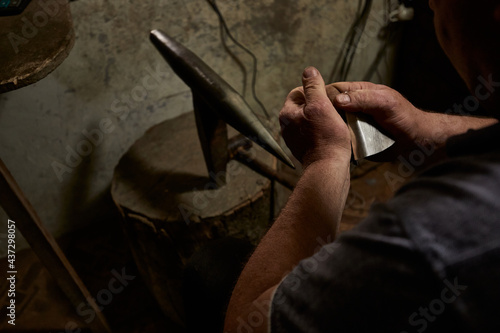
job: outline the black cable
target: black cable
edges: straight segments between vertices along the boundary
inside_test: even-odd
[[[348,52],[347,46],[348,44],[348,40],[350,39],[355,27],[355,22],[354,22],[349,29],[348,33],[345,38],[342,44],[342,46],[336,60],[335,61],[334,68],[333,68],[329,77],[328,82],[331,82],[338,81],[340,80],[335,80],[339,64],[341,63],[341,60],[345,61],[346,57],[346,52]],[[359,0],[358,3],[358,7],[357,11],[356,16],[359,17],[362,3],[363,0]]]
[[[219,26],[221,42],[226,52],[227,52],[240,68],[243,75],[242,82],[243,86],[242,87],[242,95],[246,97],[247,83],[247,71],[246,67],[243,63],[232,51],[228,46],[226,42],[225,34],[225,30],[222,24],[219,25]]]
[[[402,36],[403,30],[403,24],[400,22],[390,22],[390,14],[393,10],[394,6],[391,0],[385,0],[385,6],[386,20],[387,24],[382,30],[384,39],[384,43],[380,47],[374,60],[367,71],[362,81],[370,81],[373,76],[378,70],[379,65],[383,59],[386,63],[386,68],[389,68],[389,64],[387,62],[387,50],[390,45],[397,43]],[[403,1],[401,0],[398,2],[403,3]]]
[[[401,29],[399,24],[395,23],[390,23],[387,27],[386,25],[387,34],[385,37],[384,42],[380,47],[374,60],[368,69],[362,81],[370,81],[374,74],[377,70],[382,60],[386,59],[387,55],[387,50],[389,46],[397,41],[401,34]],[[390,67],[387,64],[386,62],[386,67]]]
[[[212,8],[217,15],[220,23],[228,37],[233,41],[233,43],[246,52],[252,58],[253,62],[253,67],[251,89],[253,98],[259,105],[265,114],[267,119],[271,119],[265,107],[262,102],[258,98],[255,90],[257,73],[257,58],[253,53],[234,38],[229,29],[225,20],[216,3],[216,0],[206,0]],[[246,90],[246,73],[245,76],[245,83],[244,87]]]
[[[354,32],[356,26],[357,18],[352,24],[348,31],[348,33],[343,41],[342,46],[335,62],[334,68],[333,68],[329,78],[328,82],[339,81],[337,73],[339,65],[342,64],[341,67],[344,67],[347,59],[347,54],[349,51],[348,46]],[[358,0],[358,6],[356,14],[356,17],[360,17],[361,13],[362,1],[364,0]]]
[[[351,40],[349,45],[353,45],[349,49],[350,53],[348,55],[348,59],[346,63],[345,62],[345,67],[341,68],[341,80],[344,81],[346,80],[349,72],[352,65],[355,54],[360,40],[364,31],[366,24],[371,8],[372,0],[367,0],[361,14],[358,18],[355,23],[355,29],[352,35]]]
[[[359,0],[358,5],[357,16],[354,22],[351,26],[347,35],[342,45],[342,49],[337,58],[333,69],[329,78],[329,82],[341,81],[345,81],[350,71],[357,48],[365,28],[371,9],[373,1],[371,0],[366,0],[363,7],[362,4],[362,0]],[[340,71],[338,69],[340,65]]]

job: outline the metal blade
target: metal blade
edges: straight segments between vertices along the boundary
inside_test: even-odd
[[[369,115],[363,114],[358,114],[346,113],[347,123],[349,127],[351,134],[352,145],[354,157],[356,161],[372,156],[381,152],[392,146],[396,142],[377,129],[375,121]]]

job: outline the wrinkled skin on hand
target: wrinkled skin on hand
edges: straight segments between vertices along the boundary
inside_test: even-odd
[[[413,106],[408,100],[395,90],[386,86],[365,82],[339,82],[331,85],[339,91],[348,93],[340,96],[332,96],[332,101],[336,107],[346,111],[355,112],[361,112],[371,115],[375,120],[380,125],[397,139],[405,139],[416,140],[419,136],[418,129],[418,117],[421,116],[422,111]],[[344,102],[345,95],[349,97],[350,101]]]
[[[320,73],[314,67],[308,67],[303,73],[303,86],[295,89],[290,92],[280,113],[280,123],[282,131],[282,136],[295,157],[302,163],[304,168],[318,160],[334,159],[351,155],[351,146],[350,133],[344,120],[334,107],[330,98],[338,94],[338,90],[332,86],[326,87]]]
[[[334,93],[330,97],[335,107],[339,110],[349,112],[361,112],[372,116],[377,123],[395,139],[396,144],[380,156],[383,158],[390,159],[389,157],[415,147],[415,144],[425,144],[426,138],[426,133],[422,130],[421,125],[425,112],[415,107],[397,91],[384,85],[380,85],[367,82],[340,82],[329,85],[342,94]]]

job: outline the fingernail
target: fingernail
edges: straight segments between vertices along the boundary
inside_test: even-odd
[[[310,78],[314,77],[318,75],[318,72],[316,68],[312,67],[308,67],[304,70],[303,75],[306,78]]]
[[[351,102],[351,99],[348,93],[343,93],[336,96],[336,101],[340,104],[347,104]]]

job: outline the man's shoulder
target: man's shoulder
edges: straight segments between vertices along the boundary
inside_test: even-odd
[[[449,281],[458,280],[462,284],[467,286],[467,291],[457,302],[456,306],[472,327],[482,327],[494,323],[499,325],[494,314],[480,304],[485,304],[500,296],[500,290],[496,282],[500,276],[500,200],[500,154],[497,150],[475,154],[469,154],[457,157],[433,167],[402,188],[386,205],[385,209],[393,214],[394,220],[398,222],[417,252],[422,255],[439,278]]]
[[[431,168],[401,188],[392,199],[385,204],[385,210],[390,212],[417,250],[423,254],[436,272],[446,275],[454,267],[462,267],[469,261],[481,262],[487,253],[492,253],[500,249],[500,155],[497,151],[479,154],[457,157]]]
[[[443,303],[448,309],[428,328],[428,332],[452,331],[457,332],[472,327],[485,328],[489,325],[499,325],[488,304],[500,296],[500,288],[496,287],[500,272],[500,156],[481,155],[480,157],[454,159],[430,169],[405,186],[388,202],[374,205],[366,219],[354,229],[345,233],[335,242],[324,245],[318,253],[304,260],[285,278],[276,291],[271,314],[271,327],[274,332],[289,331],[325,331],[334,326],[345,332],[379,332],[413,330],[422,322],[417,312],[423,304],[438,304],[441,295],[449,296],[450,288],[460,293],[460,297],[454,297],[453,302]]]

